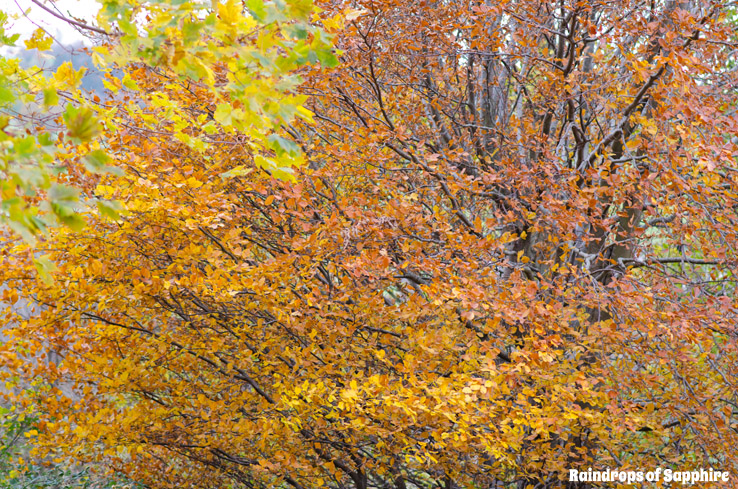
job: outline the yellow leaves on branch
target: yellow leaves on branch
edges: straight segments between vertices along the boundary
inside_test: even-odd
[[[249,1],[157,6],[142,26],[135,23],[140,2],[109,2],[110,22],[124,33],[110,60],[138,63],[108,85],[118,91],[95,126],[79,105],[65,111],[66,131],[81,141],[68,167],[86,197],[124,202],[127,213],[103,203],[81,234],[55,229],[40,255],[10,242],[0,255],[0,274],[8,302],[32,301],[37,310],[27,316],[10,307],[2,316],[12,340],[2,351],[18,380],[33,378],[55,390],[25,398],[41,405],[40,443],[110,467],[149,487],[380,487],[407,484],[466,488],[501,485],[559,486],[571,468],[631,465],[738,463],[723,447],[737,443],[735,405],[735,244],[735,101],[719,81],[734,83],[731,24],[672,11],[642,12],[627,4],[580,2],[548,11],[526,1],[482,8],[461,2],[360,2],[347,11],[344,3],[324,0],[313,18],[306,3]],[[53,187],[60,217],[71,217],[75,195],[71,187]],[[328,71],[336,57],[318,23],[336,33],[344,64]],[[649,36],[678,22],[683,33],[700,32],[699,42],[674,32],[656,44]],[[714,59],[711,83],[694,68],[695,59]],[[59,364],[34,361],[52,350],[60,354]],[[38,272],[56,278],[46,284],[28,280]],[[669,70],[658,55],[669,47]],[[86,165],[99,171],[93,178],[79,169]],[[156,35],[138,38],[141,27]]]

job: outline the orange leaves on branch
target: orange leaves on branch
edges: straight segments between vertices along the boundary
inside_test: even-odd
[[[26,280],[43,261],[20,248],[7,248],[0,270],[12,296],[35,301],[37,310],[26,318],[9,309],[3,317],[31,357],[54,349],[61,357],[58,366],[14,364],[14,373],[58,383],[61,394],[35,399],[47,406],[43,444],[76,448],[75,456],[115,468],[152,487],[377,487],[432,484],[454,487],[518,485],[559,487],[570,469],[709,465],[718,459],[726,471],[738,463],[723,447],[736,443],[733,380],[736,376],[735,293],[735,102],[726,88],[736,81],[730,46],[736,33],[715,2],[686,16],[659,4],[647,13],[632,3],[566,2],[549,11],[527,0],[491,7],[452,2],[373,2],[353,3],[337,39],[343,63],[331,71],[301,63],[302,92],[264,102],[257,90],[236,91],[241,65],[229,65],[224,52],[241,26],[263,21],[278,8],[261,2],[221,3],[210,21],[221,26],[223,64],[202,60],[214,74],[188,86],[155,69],[132,70],[125,81],[131,101],[111,101],[126,130],[100,125],[110,162],[89,148],[86,165],[126,168],[125,174],[103,173],[90,185],[97,197],[124,201],[128,214],[103,209],[115,222],[90,213],[85,234],[55,231],[46,251],[57,267],[54,284],[40,285]],[[170,70],[193,69],[200,40],[168,60]],[[348,5],[325,0],[318,17],[329,25]],[[280,158],[306,160],[292,178],[280,179]],[[255,137],[250,117],[264,108],[267,122]],[[259,41],[285,50],[280,32],[267,30],[270,38]],[[292,34],[310,46],[319,34]],[[303,3],[284,5],[302,13]],[[184,16],[182,22],[210,22]]]

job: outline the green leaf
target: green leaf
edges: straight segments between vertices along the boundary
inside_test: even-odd
[[[13,91],[4,86],[0,85],[0,103],[12,103],[16,101],[16,96]]]
[[[216,110],[213,115],[214,119],[220,123],[225,126],[229,126],[233,123],[232,118],[233,111],[233,107],[227,104],[222,103],[217,106]]]
[[[89,141],[99,134],[100,128],[92,110],[87,107],[75,107],[69,103],[63,115],[64,120],[69,132],[69,136],[84,142]]]
[[[295,157],[300,154],[300,148],[295,142],[285,138],[276,134],[273,134],[268,137],[268,139],[271,148],[274,149],[277,155],[288,154],[291,156]]]
[[[243,176],[247,175],[253,171],[253,168],[248,168],[239,165],[228,171],[221,174],[220,175],[221,178],[226,179],[232,178],[238,176]]]
[[[100,214],[114,221],[118,221],[120,218],[120,213],[123,209],[122,205],[119,201],[97,200],[97,207]]]
[[[14,146],[15,154],[20,158],[27,157],[34,154],[36,149],[36,142],[35,138],[31,136],[26,137],[21,139],[16,139]]]
[[[338,59],[330,48],[323,48],[315,50],[316,56],[323,66],[328,67],[328,68],[337,66],[339,62]]]
[[[80,215],[75,213],[70,215],[62,216],[57,215],[58,219],[65,225],[77,233],[86,227],[86,222]]]
[[[36,230],[32,226],[25,222],[24,216],[19,216],[17,212],[10,212],[10,218],[7,222],[8,226],[16,233],[20,235],[24,240],[32,246],[35,246],[36,242]]]
[[[57,266],[53,263],[48,255],[43,255],[33,260],[34,265],[39,275],[43,282],[47,285],[51,285],[53,281],[52,273],[57,270]]]
[[[209,121],[208,123],[202,126],[202,129],[206,134],[211,135],[215,133],[218,129],[216,125],[213,121]]]
[[[203,22],[184,21],[181,31],[183,36],[183,42],[187,44],[194,42],[199,36],[204,24]]]
[[[121,81],[122,85],[131,90],[135,91],[139,91],[140,89],[138,85],[130,76],[130,75],[126,73]]]
[[[55,184],[51,186],[48,194],[49,198],[52,202],[78,202],[79,198],[79,189],[69,186],[61,184]]]
[[[56,90],[52,88],[44,89],[43,93],[44,99],[44,103],[43,101],[45,107],[50,107],[58,104],[59,100],[58,94]]]
[[[49,191],[49,197],[51,209],[59,221],[75,231],[79,231],[85,227],[86,223],[77,211],[76,206],[79,199],[79,189],[61,184],[53,184]]]
[[[285,27],[286,32],[291,36],[295,38],[300,40],[304,40],[308,38],[308,32],[306,27],[302,24],[296,24],[292,25],[289,25]]]
[[[254,18],[258,20],[263,22],[265,20],[267,13],[263,0],[246,0],[246,6],[249,11]]]
[[[103,150],[94,150],[84,157],[85,168],[92,173],[110,173],[119,176],[123,176],[123,171],[118,167],[107,164],[112,160]]]

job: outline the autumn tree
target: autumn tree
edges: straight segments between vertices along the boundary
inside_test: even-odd
[[[244,126],[229,126],[224,107],[214,113],[206,84],[177,85],[165,69],[133,69],[123,91],[135,104],[110,99],[125,129],[103,135],[123,176],[78,177],[92,195],[123,201],[130,212],[111,222],[91,213],[86,234],[57,230],[44,244],[59,269],[52,284],[38,284],[25,246],[6,244],[1,268],[8,301],[31,297],[38,309],[27,319],[5,312],[14,339],[2,349],[14,375],[43,379],[42,387],[25,398],[44,406],[37,444],[115,470],[151,487],[326,487],[345,488],[600,487],[567,481],[569,469],[715,468],[737,473],[736,330],[736,146],[737,138],[734,5],[719,1],[399,2],[388,0],[325,3],[313,21],[336,35],[341,64],[332,70],[315,65],[301,69],[308,109],[300,120],[273,125],[264,135],[272,153],[255,150]],[[308,161],[292,181],[278,180],[262,159],[303,153]],[[64,358],[57,364],[30,363],[24,360],[51,347]],[[238,69],[214,64],[213,80],[238,79]],[[172,119],[171,104],[185,123]]]
[[[292,178],[292,167],[301,164],[300,152],[282,150],[281,141],[269,137],[274,128],[306,113],[301,104],[304,98],[293,93],[298,80],[294,69],[308,62],[320,62],[329,67],[336,62],[327,34],[309,21],[313,8],[311,0],[293,0],[286,2],[250,1],[246,10],[242,1],[228,0],[207,5],[197,1],[98,0],[98,27],[64,15],[61,10],[40,0],[32,0],[33,8],[21,13],[32,22],[39,14],[69,25],[94,42],[94,48],[86,48],[99,72],[111,75],[105,87],[114,93],[123,85],[135,91],[135,84],[126,72],[143,67],[167,71],[170,83],[178,83],[188,89],[189,82],[198,84],[213,110],[183,112],[160,90],[156,99],[159,106],[168,106],[167,119],[181,127],[175,134],[193,150],[202,150],[208,142],[192,139],[181,129],[189,124],[204,125],[206,116],[218,121],[225,131],[237,131],[249,141],[258,164],[279,178]],[[116,217],[121,203],[90,198],[89,192],[80,202],[80,189],[67,185],[68,160],[83,159],[87,173],[119,172],[119,168],[109,165],[106,137],[98,138],[103,124],[108,131],[119,130],[118,120],[108,106],[99,104],[100,96],[79,90],[87,68],[75,69],[72,62],[65,62],[54,71],[40,66],[26,67],[6,50],[0,57],[0,222],[32,244],[51,226],[63,224],[79,232],[85,225],[79,206],[96,205],[101,213]],[[55,39],[40,25],[24,46],[47,57]],[[9,15],[0,9],[0,48],[14,47],[21,35],[13,33]],[[45,278],[52,265],[46,257],[36,261],[36,267]],[[125,105],[126,112],[136,112],[135,106]],[[220,78],[215,73],[227,67]],[[142,116],[141,123],[151,122]]]

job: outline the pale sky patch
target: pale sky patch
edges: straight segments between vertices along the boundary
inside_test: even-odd
[[[16,44],[19,47],[23,47],[23,40],[28,39],[39,26],[43,28],[59,42],[66,45],[82,42],[86,44],[90,44],[86,38],[79,29],[55,17],[42,9],[30,0],[4,0],[1,9],[11,16],[17,17],[10,20],[7,30],[11,33],[18,33],[22,36]],[[93,24],[100,5],[94,0],[57,0],[53,1],[45,0],[44,5],[64,17]],[[27,17],[22,14],[27,10]]]

